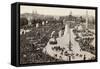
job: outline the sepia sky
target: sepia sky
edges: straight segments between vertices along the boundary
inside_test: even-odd
[[[88,9],[90,10],[86,9],[80,9],[66,8],[52,7],[47,7],[33,6],[27,6],[24,5],[20,6],[20,12],[21,14],[26,13],[32,13],[34,10],[36,13],[36,10],[38,14],[49,15],[62,16],[69,15],[72,10],[72,15],[86,15],[86,11],[88,10],[88,15],[96,16],[95,15],[95,10]]]

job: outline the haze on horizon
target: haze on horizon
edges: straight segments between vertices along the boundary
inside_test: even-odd
[[[69,15],[71,11],[72,13],[72,15],[77,15],[75,16],[80,15],[86,15],[87,10],[88,11],[88,15],[91,16],[95,16],[95,10],[89,9],[84,9],[70,8],[66,8],[52,7],[47,7],[41,6],[43,7],[39,6],[29,6],[21,5],[20,8],[20,14],[27,13],[32,13],[33,11],[39,13],[37,14],[48,15],[61,16]]]

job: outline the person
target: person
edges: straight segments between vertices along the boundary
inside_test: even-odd
[[[62,56],[58,56],[60,57],[58,58],[62,60]]]
[[[86,56],[85,54],[83,59],[86,60]]]
[[[59,31],[59,38],[63,36],[64,34],[65,27],[61,27],[63,28]]]
[[[51,36],[52,39],[54,36],[55,31],[52,31]]]
[[[57,54],[55,54],[55,57],[57,57]]]
[[[40,27],[39,26],[39,23],[36,23],[36,28]]]
[[[54,31],[52,31],[50,41],[49,39],[50,44],[57,44],[57,39],[56,41],[57,36],[56,38],[56,32]]]

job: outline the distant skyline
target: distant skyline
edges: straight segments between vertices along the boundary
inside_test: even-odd
[[[66,8],[52,7],[48,7],[34,6],[26,6],[22,5],[21,7],[20,5],[20,12],[21,14],[26,13],[32,13],[33,11],[39,13],[37,14],[50,15],[61,16],[65,16],[70,14],[71,11],[72,13],[72,15],[86,15],[86,11],[88,11],[88,15],[92,16],[90,15],[95,16],[95,10],[89,9],[80,9],[74,8],[76,9],[70,8]]]

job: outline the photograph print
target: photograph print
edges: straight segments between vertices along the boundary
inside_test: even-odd
[[[41,63],[45,63],[62,62],[66,62],[81,61],[96,60],[96,11],[95,9],[75,8],[56,7],[40,6],[24,5],[20,5],[20,64],[26,64]]]

